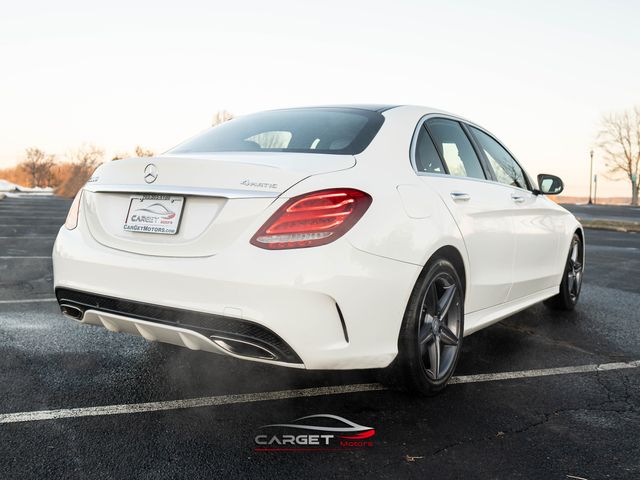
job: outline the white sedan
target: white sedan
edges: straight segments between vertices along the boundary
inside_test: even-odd
[[[558,176],[540,175],[534,183],[514,157],[489,131],[460,117],[426,107],[363,105],[276,110],[244,116],[205,131],[161,156],[114,161],[101,165],[76,197],[53,249],[55,292],[63,313],[79,322],[190,348],[295,368],[320,369],[386,368],[390,378],[407,388],[427,394],[441,390],[453,374],[465,336],[543,300],[552,308],[573,309],[579,297],[584,265],[584,232],[574,216],[544,195],[561,193],[563,186]]]

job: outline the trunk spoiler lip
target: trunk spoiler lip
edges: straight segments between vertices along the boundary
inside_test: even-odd
[[[274,190],[270,191],[214,188],[171,185],[116,184],[109,184],[89,183],[82,188],[87,191],[97,193],[135,193],[172,194],[190,196],[219,197],[231,199],[238,198],[278,198],[283,192]]]

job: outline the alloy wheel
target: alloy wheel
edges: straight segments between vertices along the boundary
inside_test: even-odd
[[[568,261],[567,272],[567,289],[572,301],[575,301],[579,295],[581,287],[583,274],[583,253],[580,240],[576,238],[572,241],[571,250]]]
[[[436,381],[446,377],[454,366],[457,350],[460,344],[459,338],[461,334],[461,322],[460,293],[453,278],[447,273],[443,272],[432,279],[423,298],[420,313],[418,337],[420,355],[424,371],[431,380]]]

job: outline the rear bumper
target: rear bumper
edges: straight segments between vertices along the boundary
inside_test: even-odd
[[[82,225],[72,231],[61,228],[53,251],[54,285],[61,301],[65,296],[60,292],[73,291],[94,297],[92,301],[75,296],[75,300],[86,312],[83,321],[142,336],[146,338],[269,363],[312,369],[338,369],[381,368],[389,365],[396,355],[398,334],[409,296],[421,267],[361,252],[344,239],[322,247],[284,251],[266,251],[247,244],[230,248],[215,256],[196,258],[156,257],[123,252],[97,243]],[[246,341],[271,352],[274,356],[238,355],[215,340],[225,335],[232,340]],[[174,328],[187,330],[201,336],[189,343]]]
[[[55,294],[64,314],[81,323],[99,325],[115,332],[124,332],[142,336],[150,341],[160,341],[198,350],[229,354],[238,357],[248,356],[260,360],[270,360],[275,363],[285,364],[292,366],[302,367],[302,361],[289,345],[267,328],[253,322],[235,318],[165,307],[61,288],[57,288]]]

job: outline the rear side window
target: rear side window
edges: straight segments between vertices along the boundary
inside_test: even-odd
[[[355,155],[362,152],[374,138],[384,121],[384,117],[378,112],[353,108],[305,108],[264,112],[240,117],[212,128],[172,149],[169,153],[247,152],[256,151],[323,153]]]
[[[450,174],[455,176],[470,177],[474,178],[485,179],[484,171],[468,137],[458,122],[451,120],[438,118],[430,120],[426,122],[427,127],[433,138],[437,149],[444,161]]]
[[[439,155],[426,129],[422,126],[419,131],[419,132],[416,144],[415,156],[416,168],[418,172],[441,173],[446,173]]]
[[[512,156],[508,153],[506,149],[490,136],[477,128],[469,127],[476,138],[489,162],[499,182],[512,186],[524,189],[528,189],[525,175],[523,171]]]

